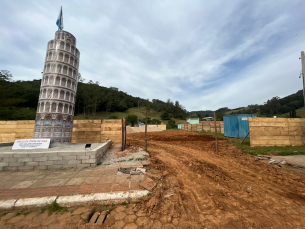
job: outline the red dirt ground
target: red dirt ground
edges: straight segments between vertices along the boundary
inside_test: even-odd
[[[185,131],[148,132],[148,151],[152,162],[145,174],[158,184],[150,195],[143,198],[142,202],[125,206],[85,206],[78,208],[68,209],[72,212],[58,213],[41,213],[39,209],[35,210],[27,215],[17,213],[18,209],[7,212],[0,212],[0,228],[85,228],[135,229],[139,228],[160,229],[178,228],[182,229],[191,228],[233,228],[305,228],[305,179],[304,171],[295,169],[287,166],[280,167],[259,161],[253,156],[246,154],[224,139],[219,140],[219,152],[215,154],[215,141],[213,136],[203,135]],[[88,223],[91,213],[100,212],[110,209],[110,214],[102,225]],[[127,143],[135,147],[144,147],[144,133],[135,133],[127,135]]]
[[[305,177],[303,172],[287,167],[280,168],[276,165],[267,164],[257,160],[254,156],[246,154],[224,139],[219,140],[219,152],[215,153],[215,140],[213,136],[205,135],[183,131],[165,131],[161,132],[148,133],[148,150],[152,163],[150,169],[152,178],[159,183],[153,194],[153,198],[146,203],[142,203],[142,208],[150,215],[155,218],[166,217],[171,218],[180,218],[179,223],[180,228],[305,228]],[[137,146],[144,147],[144,133],[129,134],[127,142]]]

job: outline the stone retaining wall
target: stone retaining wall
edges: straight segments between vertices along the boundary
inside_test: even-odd
[[[41,152],[30,152],[26,150],[22,152],[13,152],[15,151],[7,152],[0,152],[0,170],[34,170],[39,169],[43,170],[48,169],[73,168],[88,167],[96,166],[110,146],[111,146],[113,141],[109,140],[97,148],[98,149],[90,150],[66,151],[62,151],[54,152],[56,151],[48,152],[47,151]]]

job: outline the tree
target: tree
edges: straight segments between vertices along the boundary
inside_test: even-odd
[[[177,126],[174,119],[170,119],[168,122],[167,127],[167,129],[176,129],[177,127]]]
[[[8,70],[0,70],[0,80],[3,81],[11,81],[13,76]]]
[[[129,114],[126,118],[126,124],[129,125],[129,123],[132,127],[136,125],[135,124],[137,123],[137,117],[138,119],[137,115],[131,114]]]
[[[105,119],[118,119],[120,118],[116,115],[112,114],[110,115]]]
[[[85,78],[82,78],[81,74],[79,73],[78,72],[78,76],[77,79],[78,77],[78,82],[82,82],[82,84],[85,80]]]

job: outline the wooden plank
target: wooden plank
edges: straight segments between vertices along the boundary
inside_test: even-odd
[[[31,125],[35,124],[35,120],[19,120],[21,121],[17,121],[17,125],[29,124],[33,124]]]
[[[110,124],[121,124],[121,120],[102,120],[102,124],[107,124],[105,123]]]
[[[78,125],[73,125],[73,129],[82,128],[100,128],[100,124],[76,124]]]
[[[122,127],[102,127],[101,130],[101,132],[108,131],[122,131]]]
[[[0,124],[3,125],[7,124],[12,125],[16,125],[17,123],[17,121],[0,121]]]
[[[78,124],[87,124],[85,123],[90,124],[88,123],[93,124],[97,124],[101,123],[101,120],[74,120],[73,123]]]
[[[100,131],[100,128],[94,128],[88,127],[90,128],[73,128],[72,132],[87,132],[96,131]]]

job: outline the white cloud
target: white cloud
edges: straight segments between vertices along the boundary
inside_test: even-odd
[[[77,46],[81,53],[80,62],[80,72],[86,80],[100,81],[100,85],[108,87],[113,86],[132,95],[150,99],[179,100],[188,110],[215,109],[226,106],[232,108],[253,103],[261,103],[274,96],[283,96],[294,93],[301,88],[301,82],[297,77],[300,70],[299,53],[305,46],[304,36],[305,32],[300,21],[304,21],[305,17],[302,11],[302,1],[268,0],[245,2],[241,0],[223,1],[157,1],[151,2],[127,1],[86,1],[86,5],[79,1],[18,1],[1,1],[0,28],[2,32],[0,38],[0,68],[10,70],[16,80],[30,80],[40,78],[48,40],[53,39],[56,28],[55,23],[62,3],[65,29],[77,37]]]

